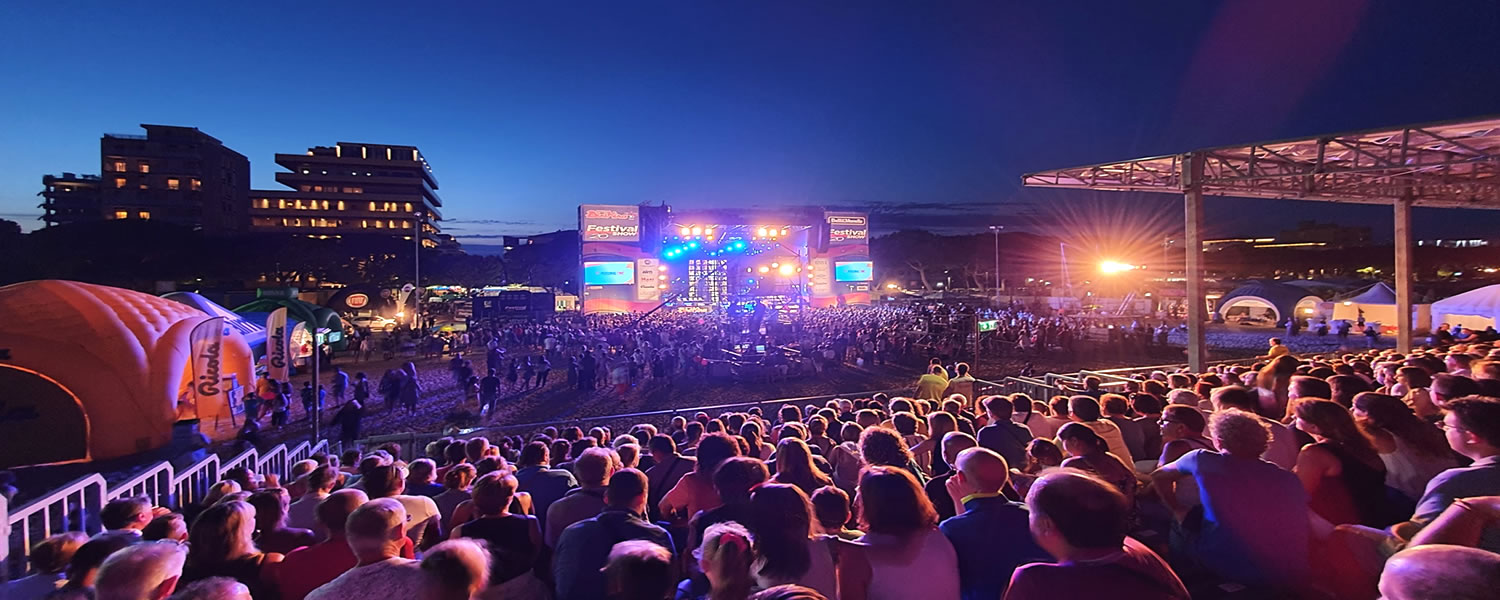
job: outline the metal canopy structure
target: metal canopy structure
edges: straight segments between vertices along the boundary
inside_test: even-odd
[[[1500,115],[1483,118],[1402,126],[1285,140],[1202,149],[1176,154],[1023,174],[1022,184],[1038,187],[1184,194],[1187,247],[1202,249],[1203,196],[1219,196],[1393,205],[1394,209],[1398,335],[1398,349],[1408,352],[1411,342],[1411,206],[1500,210]],[[1189,362],[1200,371],[1205,358],[1203,329],[1204,311],[1201,252],[1187,252],[1186,274],[1189,302]]]

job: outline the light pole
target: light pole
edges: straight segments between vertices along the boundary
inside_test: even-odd
[[[1003,280],[1000,274],[1001,265],[1000,261],[999,234],[1003,227],[998,225],[992,225],[988,227],[994,234],[994,255],[996,295],[996,308],[998,309],[1000,305],[1000,294],[1003,288]]]
[[[420,279],[420,237],[422,230],[422,213],[419,211],[414,213],[414,225],[413,229],[414,253],[414,322],[415,328],[421,329],[421,305],[422,301]]]

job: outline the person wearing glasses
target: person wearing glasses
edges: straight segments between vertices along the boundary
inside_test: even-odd
[[[1500,494],[1500,399],[1478,396],[1470,396],[1448,402],[1448,411],[1438,425],[1443,429],[1450,447],[1456,452],[1472,460],[1472,465],[1444,470],[1430,481],[1410,521],[1395,526],[1392,531],[1404,539],[1409,539],[1419,529],[1434,520],[1457,499]],[[1493,552],[1500,552],[1500,527],[1486,527],[1480,537],[1479,548]]]

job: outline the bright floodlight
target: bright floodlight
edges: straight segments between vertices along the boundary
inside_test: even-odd
[[[1105,274],[1115,274],[1135,269],[1135,265],[1106,260],[1099,264],[1100,271]]]
[[[779,271],[781,275],[785,276],[789,276],[793,274],[795,267],[791,264],[784,264],[779,267]]]

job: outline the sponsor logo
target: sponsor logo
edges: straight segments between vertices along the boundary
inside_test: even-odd
[[[369,301],[368,295],[362,293],[350,294],[346,299],[346,305],[351,308],[357,309],[362,308],[368,305]]]
[[[268,333],[269,346],[268,359],[270,366],[279,369],[287,367],[285,352],[285,327],[277,327]]]
[[[862,240],[867,239],[868,233],[866,229],[845,229],[835,228],[830,230],[830,241]]]
[[[584,213],[585,219],[612,220],[618,220],[635,221],[637,218],[637,213],[633,212],[623,212],[610,209],[586,209]]]
[[[866,221],[865,217],[855,216],[829,216],[827,222],[831,225],[862,226],[866,226]]]
[[[221,342],[217,341],[204,345],[199,357],[204,367],[204,373],[199,375],[196,390],[200,397],[213,396],[220,394],[219,385],[221,381],[220,370],[220,362]]]

